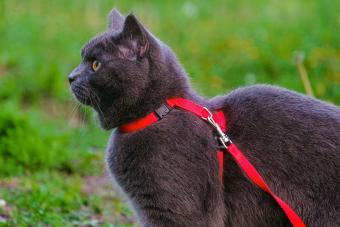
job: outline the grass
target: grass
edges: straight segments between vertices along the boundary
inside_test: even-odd
[[[77,108],[68,89],[67,74],[80,62],[80,48],[89,38],[106,29],[107,14],[114,5],[125,13],[133,11],[153,33],[172,47],[187,70],[196,89],[204,95],[211,96],[227,92],[237,87],[260,83],[276,84],[301,92],[305,91],[294,57],[304,55],[303,66],[308,74],[313,92],[316,97],[340,105],[340,37],[336,29],[340,26],[340,3],[330,0],[272,1],[256,0],[224,1],[220,0],[206,1],[109,1],[77,0],[73,1],[3,0],[0,4],[0,197],[0,226],[136,226],[136,219],[119,190],[111,185],[104,168],[105,145],[110,132],[104,132],[98,128],[91,110],[83,107]]]
[[[40,226],[118,226],[134,226],[135,219],[131,218],[132,213],[125,203],[122,203],[121,196],[115,193],[108,179],[101,177],[82,177],[75,175],[66,175],[59,172],[49,172],[47,173],[38,173],[24,177],[7,178],[3,179],[0,185],[5,188],[2,193],[2,197],[8,204],[0,210],[2,215],[2,219],[7,221],[2,226],[25,226],[29,225]]]

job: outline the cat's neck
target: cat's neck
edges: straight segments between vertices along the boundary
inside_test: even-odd
[[[131,112],[133,112],[133,114],[129,115],[129,119],[124,120],[124,124],[129,122],[134,121],[147,115],[155,110],[165,103],[167,99],[172,98],[178,97],[187,99],[195,102],[201,105],[207,105],[208,101],[203,97],[199,95],[193,90],[189,87],[185,87],[181,92],[177,93],[169,93],[159,94],[157,89],[155,90],[149,90],[146,96],[141,99],[139,105],[138,103],[135,107],[131,108]]]

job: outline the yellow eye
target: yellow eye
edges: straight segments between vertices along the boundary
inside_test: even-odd
[[[92,62],[92,69],[94,72],[98,71],[99,67],[100,69],[101,63],[99,61],[95,60]]]

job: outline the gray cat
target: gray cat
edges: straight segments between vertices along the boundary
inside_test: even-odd
[[[69,76],[70,85],[75,96],[81,103],[92,106],[96,110],[102,127],[106,130],[110,130],[143,117],[157,109],[170,97],[182,97],[193,101],[212,110],[222,109],[227,119],[227,133],[232,140],[258,170],[274,192],[294,209],[307,226],[340,226],[340,108],[330,104],[281,88],[265,85],[260,85],[238,89],[224,96],[220,96],[209,100],[200,96],[192,90],[186,73],[170,48],[156,38],[131,14],[125,18],[115,9],[110,12],[110,24],[108,30],[90,41],[82,50],[82,62]],[[163,118],[146,128],[130,133],[124,133],[119,130],[114,130],[108,145],[107,154],[108,168],[131,201],[143,226],[291,226],[290,222],[273,198],[251,183],[228,153],[224,157],[225,165],[222,184],[219,178],[216,154],[218,144],[211,126],[195,115],[180,109],[174,109]]]

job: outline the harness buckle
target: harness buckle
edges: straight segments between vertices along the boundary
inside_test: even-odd
[[[159,119],[161,119],[167,115],[171,110],[171,109],[168,105],[164,104],[162,104],[158,109],[154,110],[155,113]]]
[[[202,117],[202,119],[203,119],[210,123],[211,127],[212,125],[213,127],[217,133],[220,141],[224,147],[224,148],[228,149],[227,148],[232,142],[228,136],[224,133],[219,125],[214,121],[212,113],[205,107],[204,106],[204,111],[206,111],[207,115],[207,117]]]

